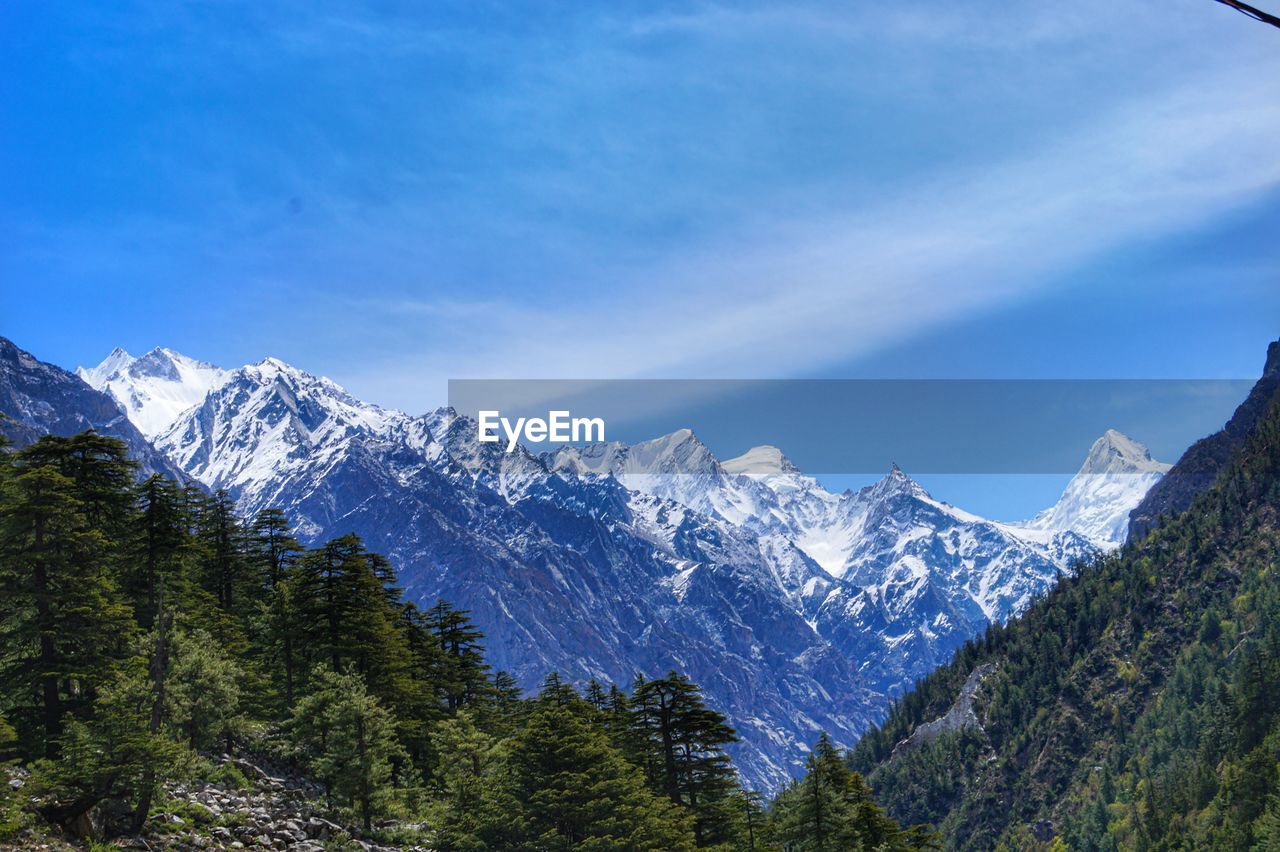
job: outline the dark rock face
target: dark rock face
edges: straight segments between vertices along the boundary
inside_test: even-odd
[[[1193,444],[1163,478],[1153,486],[1139,505],[1130,513],[1129,540],[1135,540],[1144,536],[1160,524],[1161,517],[1171,517],[1186,511],[1197,496],[1213,484],[1219,473],[1239,452],[1248,433],[1269,408],[1280,390],[1280,341],[1270,343],[1262,376],[1222,430]]]
[[[141,463],[143,474],[162,473],[180,479],[186,479],[177,468],[153,448],[110,397],[92,388],[77,376],[56,366],[40,361],[5,338],[0,337],[0,432],[18,447],[24,446],[44,435],[70,436],[89,429],[122,440],[128,447],[131,455]]]

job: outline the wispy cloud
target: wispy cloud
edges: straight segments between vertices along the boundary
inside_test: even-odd
[[[418,303],[416,311],[450,310],[452,339],[474,342],[460,350],[430,349],[399,363],[381,364],[357,380],[380,386],[379,376],[414,374],[429,384],[414,391],[436,396],[447,377],[760,377],[793,375],[879,348],[937,323],[1030,296],[1060,280],[1061,272],[1131,241],[1166,235],[1211,219],[1280,187],[1280,161],[1270,154],[1280,133],[1280,105],[1271,96],[1264,76],[1245,82],[1228,75],[1193,82],[1108,113],[1060,141],[1011,161],[976,164],[877,205],[818,220],[756,220],[751,231],[602,283],[597,291],[556,305],[521,308],[518,302],[476,304],[465,312]]]
[[[14,315],[37,318],[51,296],[82,307],[78,337],[101,336],[94,346],[171,344],[179,348],[288,356],[378,402],[416,409],[441,402],[447,377],[782,376],[811,373],[902,342],[937,325],[980,315],[1065,285],[1072,272],[1116,249],[1198,228],[1273,191],[1280,180],[1280,108],[1267,84],[1280,77],[1275,41],[1202,0],[1182,5],[1143,0],[1018,5],[968,0],[911,4],[707,3],[564,8],[460,4],[405,7],[398,16],[360,4],[216,5],[188,15],[153,1],[134,14],[58,11],[74,22],[31,37],[1,62],[13,132],[0,139],[7,164],[0,261],[30,286]]]

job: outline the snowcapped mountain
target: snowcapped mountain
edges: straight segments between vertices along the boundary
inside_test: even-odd
[[[408,595],[427,604],[442,596],[474,613],[494,662],[532,689],[552,669],[581,681],[593,677],[628,685],[638,672],[653,676],[678,668],[702,684],[713,702],[734,719],[747,743],[735,756],[752,782],[773,788],[797,771],[807,743],[822,729],[851,742],[883,703],[844,656],[818,635],[791,599],[810,579],[826,580],[821,569],[787,541],[769,540],[716,521],[672,501],[624,488],[612,475],[562,474],[522,448],[511,454],[475,440],[476,423],[446,409],[415,417],[359,402],[333,383],[269,359],[235,371],[199,405],[186,411],[156,441],[169,456],[210,488],[225,488],[249,512],[278,505],[296,519],[301,535],[312,542],[353,530],[395,561]]]
[[[822,729],[848,744],[887,707],[887,698],[947,659],[964,640],[1019,611],[1080,559],[1117,542],[1114,518],[1130,509],[1164,468],[1139,445],[1114,432],[1100,439],[1056,506],[1029,522],[1014,524],[986,520],[936,499],[895,465],[880,482],[857,491],[830,493],[770,445],[723,462],[689,429],[635,444],[603,443],[538,455],[476,442],[476,423],[446,408],[417,417],[359,401],[335,384],[271,358],[230,372],[160,349],[136,360],[119,350],[82,376],[110,392],[137,422],[145,423],[158,448],[192,478],[231,493],[248,513],[276,505],[289,513],[308,542],[355,531],[395,561],[408,596],[429,603],[442,596],[473,612],[495,663],[532,688],[548,671],[627,684],[635,675],[681,670],[703,686],[712,704],[727,713],[745,740],[734,756],[750,783],[773,789],[798,772],[808,745]]]
[[[1027,530],[1076,531],[1103,549],[1118,547],[1127,538],[1130,513],[1158,480],[1170,469],[1171,465],[1154,460],[1145,446],[1115,430],[1109,430],[1093,444],[1082,467],[1069,483],[1058,502],[1024,525]]]
[[[40,361],[5,338],[0,336],[0,433],[21,448],[44,435],[70,436],[88,429],[119,439],[128,446],[131,456],[140,463],[142,474],[160,473],[177,478],[184,476],[179,468],[154,449],[110,396],[92,388],[77,376],[57,366]]]
[[[154,439],[174,422],[181,413],[201,402],[209,391],[221,386],[229,375],[228,371],[164,348],[156,348],[137,359],[117,346],[98,366],[91,368],[78,367],[76,373],[90,386],[111,396],[125,411],[134,425],[150,439]]]
[[[880,482],[856,491],[831,494],[772,447],[760,447],[720,464],[689,430],[683,430],[645,444],[643,455],[617,444],[562,449],[555,454],[553,466],[559,470],[609,472],[629,489],[669,499],[736,528],[752,531],[763,541],[785,541],[823,570],[796,576],[784,590],[819,633],[857,663],[868,684],[879,692],[896,694],[950,656],[958,646],[991,623],[1005,621],[1053,585],[1061,573],[1072,571],[1075,563],[1100,551],[1103,545],[1074,530],[1017,525],[987,520],[935,499],[895,465]],[[1112,500],[1102,514],[1107,518],[1136,504],[1142,493],[1097,491]],[[1119,476],[1117,463],[1103,470],[1105,453],[1095,447],[1085,468]],[[1115,433],[1111,443],[1137,455],[1141,446]],[[653,464],[636,464],[638,456]]]

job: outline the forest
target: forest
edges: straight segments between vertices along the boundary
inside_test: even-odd
[[[1242,449],[1188,512],[1164,520],[1155,531],[1064,580],[1022,616],[972,641],[895,705],[886,721],[863,737],[850,755],[849,766],[863,773],[892,817],[937,825],[950,849],[1280,849],[1280,404],[1274,393],[1266,413],[1252,429]],[[975,698],[976,725],[961,726],[913,748],[904,745],[921,725],[946,713],[972,672],[985,672]]]
[[[439,600],[426,609],[403,599],[392,565],[351,534],[304,548],[279,510],[241,518],[231,496],[156,476],[141,480],[122,442],[87,431],[71,437],[47,436],[21,449],[0,447],[0,767],[22,772],[0,792],[0,846],[51,837],[86,845],[147,834],[149,847],[166,845],[157,817],[179,806],[166,798],[176,784],[194,780],[253,785],[226,757],[241,755],[306,776],[320,792],[315,805],[347,828],[330,843],[452,850],[512,849],[545,850],[906,850],[938,848],[937,837],[922,827],[903,828],[877,805],[866,782],[826,736],[816,741],[805,775],[771,800],[742,786],[724,749],[737,735],[687,678],[676,672],[626,685],[565,682],[552,671],[536,695],[525,696],[509,674],[491,669],[469,615]]]

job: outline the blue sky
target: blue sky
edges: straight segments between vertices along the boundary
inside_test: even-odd
[[[62,366],[96,362],[117,344],[137,353],[161,344],[228,366],[275,355],[338,380],[362,398],[415,411],[439,403],[448,377],[1252,377],[1280,327],[1280,98],[1280,34],[1208,0],[1084,0],[1068,3],[925,2],[892,4],[760,3],[44,3],[15,0],[0,7],[0,334]]]

